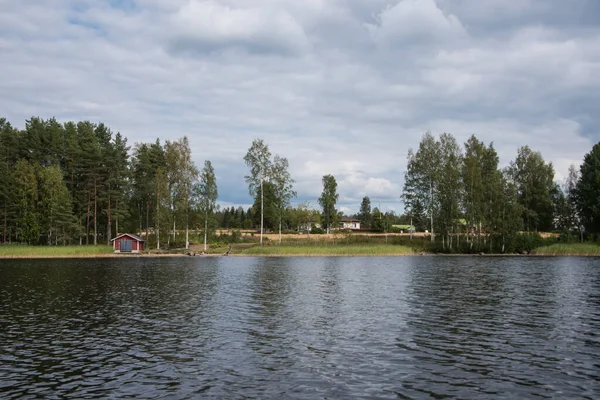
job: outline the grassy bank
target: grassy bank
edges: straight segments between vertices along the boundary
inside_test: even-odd
[[[103,255],[113,254],[113,247],[103,246],[37,246],[15,245],[0,245],[0,258],[25,258],[48,257],[91,257]]]
[[[548,246],[540,247],[531,252],[536,255],[550,255],[579,256],[600,256],[600,245],[592,243],[558,243]]]
[[[415,254],[410,247],[394,245],[354,245],[322,246],[301,245],[289,246],[283,245],[281,246],[265,246],[261,247],[257,246],[244,249],[238,252],[234,250],[234,254],[258,256],[395,256]]]

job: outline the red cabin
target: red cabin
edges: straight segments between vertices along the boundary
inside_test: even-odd
[[[120,253],[138,253],[144,249],[144,240],[137,236],[132,234],[122,234],[111,240],[113,243],[113,248],[115,252]]]

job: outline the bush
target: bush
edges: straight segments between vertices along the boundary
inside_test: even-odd
[[[314,225],[311,229],[310,233],[313,234],[324,234],[327,232],[323,229],[315,226]]]
[[[230,234],[226,233],[221,233],[221,234],[217,236],[217,242],[227,244],[243,242],[243,238],[240,230],[233,230]]]

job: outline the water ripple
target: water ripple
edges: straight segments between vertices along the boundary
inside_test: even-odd
[[[35,398],[148,398],[306,399],[323,398],[355,399],[480,398],[600,398],[600,260],[572,258],[475,258],[410,257],[404,258],[275,258],[67,260],[0,260],[0,397],[8,399]]]

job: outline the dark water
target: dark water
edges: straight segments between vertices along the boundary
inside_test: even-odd
[[[402,258],[210,258],[87,260],[0,260],[0,398],[218,398],[297,399],[514,398],[600,398],[600,259],[566,258]]]

